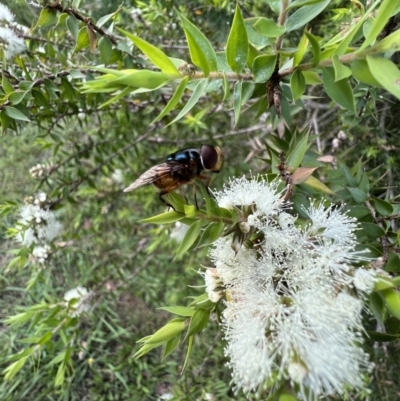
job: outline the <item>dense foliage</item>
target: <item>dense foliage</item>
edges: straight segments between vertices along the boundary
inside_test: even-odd
[[[285,212],[297,217],[295,236],[305,236],[315,202],[340,206],[358,225],[349,241],[369,259],[353,261],[351,275],[362,266],[376,275],[374,287],[358,295],[364,304],[362,322],[364,334],[363,350],[375,364],[372,376],[364,375],[364,385],[356,396],[365,399],[395,399],[400,383],[396,375],[400,312],[398,222],[400,207],[397,202],[399,178],[398,121],[400,71],[398,67],[400,1],[282,0],[230,2],[222,0],[126,2],[118,6],[109,2],[77,0],[26,2],[20,0],[0,5],[0,36],[2,51],[0,175],[3,189],[0,196],[2,268],[1,399],[135,400],[154,399],[266,399],[274,387],[270,400],[295,400],[301,389],[287,387],[287,377],[272,376],[258,394],[234,393],[225,339],[220,325],[226,305],[236,296],[218,288],[226,303],[204,292],[204,266],[210,266],[210,248],[215,263],[219,237],[228,238],[240,260],[242,250],[257,250],[267,234],[266,227],[254,229],[243,224],[259,204],[234,203],[232,209],[218,202],[197,182],[195,196],[188,185],[163,197],[174,208],[168,210],[150,185],[126,194],[122,189],[177,149],[210,144],[221,148],[225,159],[220,174],[213,174],[210,186],[218,200],[228,180],[244,175],[268,179],[292,206],[268,217],[272,221]],[[263,257],[277,258],[277,248],[264,249]],[[331,395],[333,400],[353,396],[350,387],[348,395]],[[288,256],[282,251],[280,262]]]

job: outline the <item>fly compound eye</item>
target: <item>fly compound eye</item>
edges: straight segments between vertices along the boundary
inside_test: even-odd
[[[214,170],[214,168],[218,162],[219,157],[218,153],[214,147],[210,145],[202,145],[200,152],[201,161],[204,169],[207,170]]]

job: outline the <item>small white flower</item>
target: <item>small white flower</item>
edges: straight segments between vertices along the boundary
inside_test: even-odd
[[[206,287],[206,292],[209,298],[212,302],[217,303],[224,295],[223,283],[218,275],[217,270],[213,268],[207,268],[206,272],[205,272],[204,276]]]
[[[7,6],[1,3],[0,4],[0,22],[7,23],[12,23],[14,20],[14,15]]]
[[[123,173],[121,169],[116,169],[112,174],[112,180],[117,184],[121,184],[123,181]]]
[[[179,243],[183,240],[189,227],[190,226],[185,225],[178,221],[179,222],[175,222],[175,226],[174,228],[170,233],[170,237]]]
[[[69,312],[72,317],[76,317],[80,315],[84,312],[89,311],[91,307],[90,302],[91,297],[92,299],[93,293],[89,291],[84,287],[79,286],[70,290],[65,293],[63,298],[68,304],[67,306],[70,308]],[[69,305],[69,303],[73,299],[77,300],[73,305]]]
[[[226,205],[243,206],[249,206],[253,205],[266,216],[276,214],[280,207],[280,200],[281,192],[277,190],[279,183],[277,180],[269,183],[263,178],[257,177],[252,177],[248,179],[244,177],[231,179],[227,185],[225,183],[223,190],[214,192],[218,204],[223,207],[227,208]]]
[[[376,279],[376,274],[375,272],[371,270],[367,270],[362,268],[355,269],[353,282],[355,287],[360,291],[365,292],[369,294],[374,288],[375,283]]]
[[[3,45],[5,58],[9,59],[13,57],[18,54],[22,53],[26,48],[24,40],[16,35],[14,31],[8,27],[0,27],[0,41]]]
[[[288,372],[289,376],[294,382],[298,383],[302,383],[306,377],[308,372],[304,364],[302,364],[298,362],[290,362],[288,366]]]

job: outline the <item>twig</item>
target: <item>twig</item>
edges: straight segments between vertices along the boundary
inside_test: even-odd
[[[91,21],[91,17],[87,17],[82,15],[76,10],[71,7],[67,7],[63,8],[62,4],[57,1],[57,2],[48,5],[47,7],[59,11],[59,12],[69,14],[67,15],[73,16],[77,19],[83,22],[90,28],[95,31],[99,34],[108,38],[113,44],[117,44],[117,41],[115,37],[111,35],[106,32],[100,27]]]

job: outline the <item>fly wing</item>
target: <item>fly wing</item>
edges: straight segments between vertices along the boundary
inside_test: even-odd
[[[124,192],[129,192],[141,187],[145,185],[153,183],[161,178],[172,174],[173,173],[181,170],[183,166],[179,163],[170,162],[166,163],[162,163],[152,167],[144,173],[134,182],[126,188],[125,187]]]

